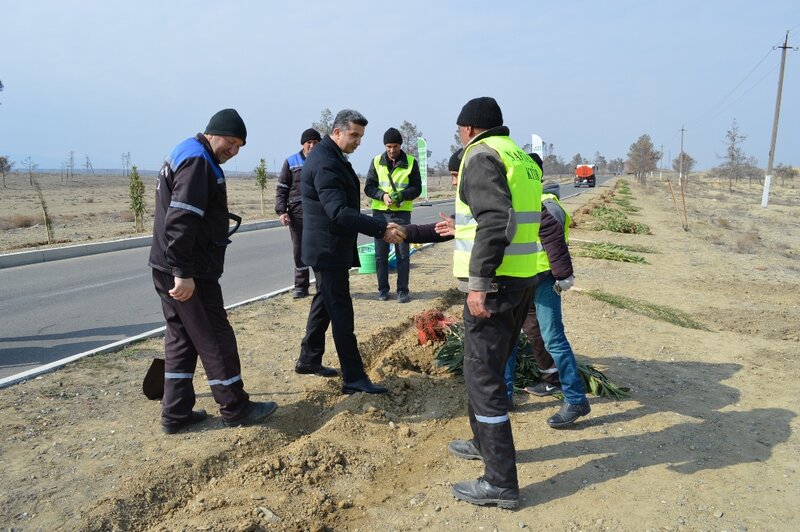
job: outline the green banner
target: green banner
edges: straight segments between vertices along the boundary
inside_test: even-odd
[[[417,159],[421,177],[422,189],[421,197],[427,202],[428,198],[427,183],[427,141],[422,137],[417,137],[417,143],[418,155]]]

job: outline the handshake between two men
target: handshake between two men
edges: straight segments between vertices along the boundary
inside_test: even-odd
[[[414,233],[416,237],[412,241],[419,243],[447,240],[454,237],[455,233],[455,222],[453,218],[447,216],[440,212],[438,216],[442,219],[438,222],[424,225],[402,226],[392,222],[388,224],[383,237],[384,241],[390,244],[397,244],[407,239],[409,237],[407,228],[414,227]],[[432,230],[439,238],[434,238],[429,236]]]

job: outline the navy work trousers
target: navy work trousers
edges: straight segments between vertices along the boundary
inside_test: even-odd
[[[219,281],[195,279],[195,292],[189,300],[182,302],[175,301],[168,293],[174,286],[174,276],[153,268],[153,279],[156,291],[161,299],[163,313],[166,320],[165,347],[165,372],[164,393],[162,401],[162,423],[167,425],[181,422],[190,418],[195,402],[193,379],[198,357],[203,365],[213,397],[220,407],[220,413],[224,420],[233,420],[243,415],[249,405],[249,397],[244,388],[236,339],[225,310]]]
[[[289,227],[290,235],[293,246],[294,272],[294,288],[298,290],[308,291],[310,283],[310,268],[304,264],[301,258],[303,224],[302,219],[302,204],[298,204],[290,205],[288,210],[289,218]]]

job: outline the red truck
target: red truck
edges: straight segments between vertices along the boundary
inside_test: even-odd
[[[591,187],[596,187],[596,165],[590,164],[580,164],[575,167],[574,187],[578,187],[584,185]]]

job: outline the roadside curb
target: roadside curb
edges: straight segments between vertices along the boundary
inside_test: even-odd
[[[4,254],[0,254],[0,269],[78,257],[123,250],[150,246],[152,241],[152,235],[109,241],[33,250]],[[238,232],[245,232],[280,226],[279,220],[272,220],[240,225]]]
[[[162,326],[136,335],[77,354],[0,379],[0,389],[5,388],[29,380],[34,379],[44,374],[58,370],[68,364],[89,356],[114,352],[141,341],[152,338],[156,338],[164,335],[166,327]],[[294,284],[290,286],[225,306],[225,310],[229,311],[255,302],[267,300],[277,296],[294,290]],[[436,244],[423,244],[423,249]],[[311,279],[310,283],[315,284],[315,279]],[[350,271],[358,271],[357,266]]]
[[[152,241],[152,234],[147,236],[135,237],[103,242],[78,244],[60,247],[30,250],[12,253],[0,254],[0,269],[85,256],[103,253],[150,246]],[[271,228],[281,226],[280,220],[274,220],[255,222],[241,225],[237,232],[245,232]],[[430,206],[452,202],[452,198],[445,200],[432,200],[417,204],[417,206]],[[362,212],[371,212],[371,209],[362,209]]]

